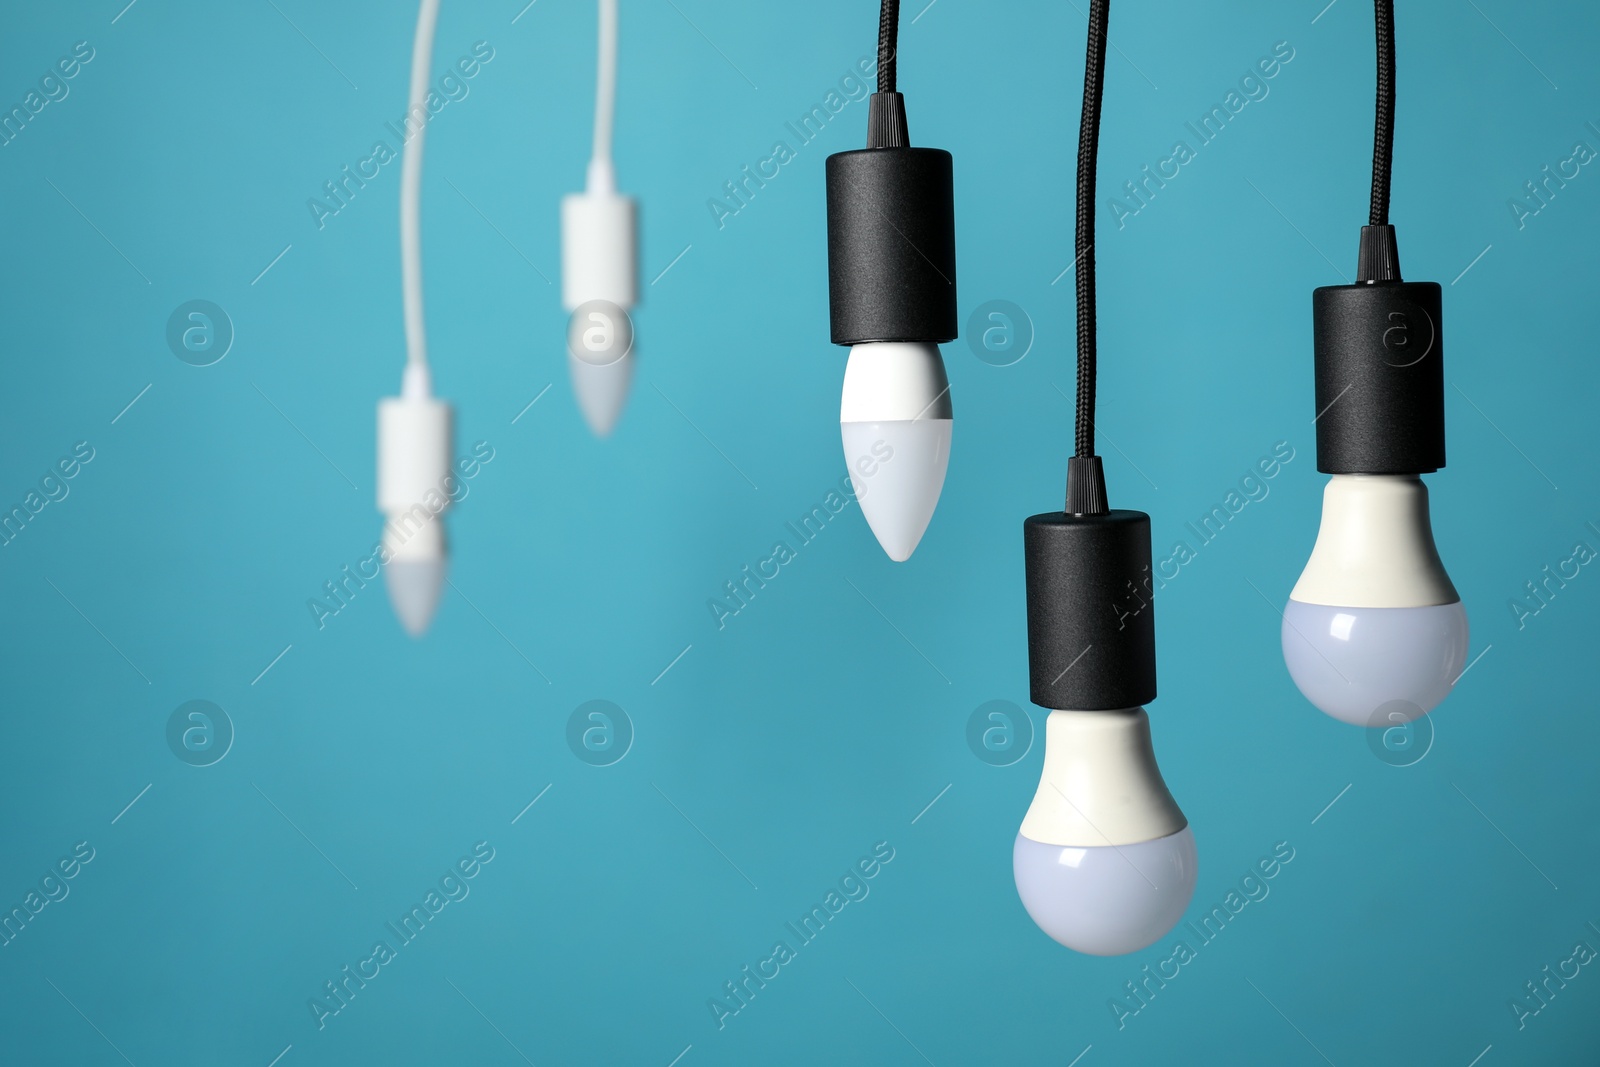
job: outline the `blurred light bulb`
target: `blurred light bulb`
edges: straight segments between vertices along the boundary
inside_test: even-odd
[[[1325,490],[1321,525],[1312,554],[1285,608],[1281,636],[1285,661],[1294,682],[1308,700],[1329,716],[1354,725],[1388,727],[1415,719],[1440,704],[1465,668],[1469,634],[1465,609],[1438,556],[1431,531],[1426,488],[1417,476],[1334,474]]]
[[[634,375],[634,330],[628,310],[637,303],[637,207],[634,199],[615,193],[609,165],[590,164],[589,188],[583,193],[565,196],[561,205],[563,303],[569,312],[567,344],[571,382],[581,411],[592,432],[601,439],[611,434],[625,405]]]
[[[940,497],[948,466],[953,424],[949,385],[938,345],[925,342],[871,342],[852,345],[843,382],[840,420],[849,477],[865,518],[885,552],[895,561],[908,560],[922,538]]]
[[[405,630],[416,638],[428,628],[441,596],[447,556],[443,516],[451,501],[452,477],[450,449],[451,406],[433,397],[426,367],[412,365],[405,372],[401,396],[380,399],[378,407],[378,465],[377,504],[386,519],[383,535],[385,579],[392,605]]]
[[[1053,939],[1074,951],[1103,956],[1131,953],[1149,945],[1176,926],[1192,898],[1197,876],[1197,850],[1187,821],[1164,784],[1155,761],[1146,712],[1141,708],[1112,711],[1052,711],[1047,720],[1043,777],[1013,847],[1014,876],[1019,897],[1032,920]]]

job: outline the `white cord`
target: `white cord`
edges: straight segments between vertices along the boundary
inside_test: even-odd
[[[431,117],[425,103],[429,88],[434,35],[440,0],[421,0],[412,59],[407,125],[416,123],[416,128],[403,149],[400,202],[401,257],[404,313],[408,360],[406,384],[411,389],[422,388],[427,396],[427,352],[423,300],[420,237],[420,208],[421,174],[427,121]]]
[[[613,193],[616,189],[611,155],[616,89],[618,0],[599,0],[599,43],[593,155],[588,168],[587,189],[589,193]]]

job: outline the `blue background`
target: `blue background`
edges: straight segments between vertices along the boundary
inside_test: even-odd
[[[1600,548],[1594,442],[1593,269],[1600,175],[1589,165],[1520,229],[1507,201],[1582,140],[1600,148],[1600,8],[1487,0],[1404,5],[1393,209],[1408,277],[1445,284],[1450,467],[1430,479],[1437,543],[1473,618],[1472,667],[1423,737],[1387,752],[1303,702],[1280,663],[1278,611],[1314,540],[1323,480],[1314,469],[1309,290],[1348,279],[1368,202],[1372,12],[1356,0],[1116,7],[1100,158],[1100,439],[1115,504],[1150,511],[1158,555],[1281,440],[1296,457],[1160,595],[1156,751],[1200,844],[1197,918],[1281,841],[1295,851],[1270,888],[1121,1028],[1108,1002],[1180,937],[1116,960],[1069,954],[1033,928],[1011,887],[1010,845],[1039,777],[1042,736],[1012,766],[992,767],[967,747],[968,718],[991,699],[1027,708],[1020,522],[1061,504],[1072,386],[1071,199],[1084,33],[1081,5],[909,4],[902,18],[901,73],[914,141],[955,153],[963,339],[945,346],[958,422],[945,496],[914,559],[890,564],[852,505],[720,631],[706,603],[844,476],[836,418],[844,354],[827,344],[822,160],[862,142],[866,106],[853,102],[720,229],[706,203],[874,48],[876,4],[624,3],[616,166],[642,207],[640,374],[617,434],[594,441],[573,404],[562,353],[557,200],[581,186],[592,114],[594,6],[557,0],[446,0],[435,67],[488,40],[496,56],[431,125],[423,203],[429,330],[437,390],[457,405],[459,451],[482,439],[496,451],[449,519],[453,584],[426,639],[407,639],[375,582],[319,629],[306,602],[373,545],[374,401],[397,390],[403,355],[393,163],[320,231],[305,204],[403,113],[414,5],[102,0],[6,7],[0,97],[8,110],[80,39],[96,56],[0,155],[4,385],[0,392],[0,498],[8,510],[82,439],[96,456],[0,555],[5,773],[0,776],[0,904],[13,908],[79,840],[96,856],[0,955],[0,1060],[26,1064],[646,1063],[1444,1063],[1593,1063],[1600,1059],[1600,972],[1588,966],[1520,1029],[1508,1001],[1600,933],[1593,668],[1600,580],[1585,569],[1520,629],[1509,602],[1582,541]],[[496,850],[470,887],[320,1030],[307,1004],[480,840]],[[1295,58],[1121,231],[1104,200],[1170,146],[1280,40]],[[895,859],[722,1030],[707,1005],[880,840]],[[192,698],[224,707],[237,733],[226,759],[197,769],[168,749],[167,718]],[[221,362],[195,368],[168,350],[167,317],[191,298],[223,306],[237,335]],[[635,739],[621,762],[596,768],[568,748],[568,717],[592,698],[625,708]],[[997,368],[968,346],[973,309],[999,298],[1023,307],[1036,334],[1026,359]]]

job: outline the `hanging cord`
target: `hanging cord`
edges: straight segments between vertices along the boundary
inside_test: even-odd
[[[896,93],[897,71],[896,67],[897,33],[899,6],[898,0],[881,0],[878,51],[878,79],[877,92],[882,93]]]
[[[899,0],[883,0],[880,9],[878,52],[878,77],[877,90],[869,99],[867,148],[904,148],[910,145],[903,98],[897,90],[897,31],[899,11]]]
[[[427,352],[423,298],[420,239],[420,201],[421,173],[427,124],[430,117],[426,102],[439,0],[421,0],[413,52],[408,109],[405,120],[408,127],[415,123],[415,129],[403,149],[400,201],[400,227],[404,317],[408,359],[407,386],[415,381],[426,395]]]
[[[1075,454],[1081,458],[1093,455],[1097,350],[1095,268],[1093,253],[1097,154],[1106,49],[1106,28],[1110,0],[1091,0],[1088,21],[1088,38],[1078,156],[1075,253],[1078,368]]]
[[[1370,215],[1369,226],[1389,225],[1389,215],[1395,92],[1395,49],[1393,31],[1393,0],[1375,0],[1375,9],[1377,86]]]
[[[615,179],[611,155],[616,93],[618,14],[617,0],[599,0],[599,44],[593,154],[588,170],[587,191],[591,193],[611,193],[615,191]]]
[[[1356,279],[1360,283],[1400,281],[1401,274],[1394,229],[1389,222],[1395,94],[1395,50],[1392,0],[1375,0],[1376,74],[1376,96],[1373,159],[1369,223],[1362,228]]]
[[[1102,464],[1094,452],[1095,394],[1097,354],[1094,243],[1094,207],[1098,141],[1104,78],[1109,0],[1090,0],[1083,100],[1078,151],[1075,253],[1077,340],[1077,376],[1075,452],[1068,465],[1066,511],[1075,514],[1104,514],[1107,510]]]

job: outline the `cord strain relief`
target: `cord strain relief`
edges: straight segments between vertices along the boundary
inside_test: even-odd
[[[616,193],[616,183],[614,166],[609,158],[595,157],[589,162],[586,173],[586,184],[585,191],[590,194],[609,195]]]
[[[903,96],[900,92],[880,92],[870,95],[869,102],[867,148],[903,148],[910,146]]]
[[[1097,455],[1071,457],[1068,462],[1067,490],[1065,512],[1075,515],[1103,515],[1109,512],[1101,458]]]
[[[425,399],[432,397],[432,384],[430,370],[425,363],[410,362],[405,367],[402,378],[401,397],[408,400]]]
[[[1356,281],[1360,283],[1402,281],[1394,226],[1390,225],[1365,225],[1361,230]]]

